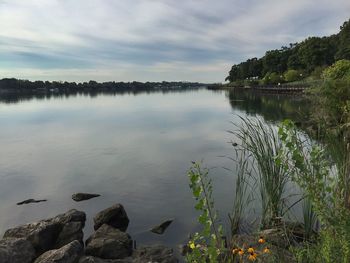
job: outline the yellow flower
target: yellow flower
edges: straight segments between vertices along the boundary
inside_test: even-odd
[[[233,248],[232,250],[232,254],[237,254],[239,251],[239,249],[237,248]]]
[[[238,254],[241,256],[245,253],[243,249],[239,249]]]
[[[252,254],[251,252],[248,258],[248,260],[253,261],[255,261],[257,257],[257,254],[253,252]]]
[[[196,247],[193,241],[191,241],[189,242],[189,246],[192,250],[193,249]]]
[[[266,242],[265,241],[261,235],[258,241],[258,243],[262,244]]]
[[[254,253],[254,248],[250,247],[249,247],[247,251],[249,253]]]
[[[268,248],[270,247],[265,247],[263,251],[263,253],[271,253],[270,249]]]

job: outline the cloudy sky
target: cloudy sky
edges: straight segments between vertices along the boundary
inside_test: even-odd
[[[223,81],[232,65],[253,56],[260,57],[266,50],[277,48],[303,39],[308,36],[321,36],[337,33],[341,24],[350,17],[350,0],[155,0],[0,0],[0,77],[13,77],[29,79],[83,81],[93,79],[100,81],[114,80],[119,81],[136,81],[183,80],[209,82]]]

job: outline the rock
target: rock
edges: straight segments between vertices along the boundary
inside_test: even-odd
[[[43,254],[34,261],[34,263],[78,263],[78,262],[80,258],[83,254],[83,247],[79,241],[76,240],[58,249],[48,251]]]
[[[78,222],[69,222],[64,225],[56,241],[55,247],[58,248],[75,240],[78,240],[83,246],[83,236],[84,236],[83,232],[84,222],[76,221]]]
[[[97,197],[101,196],[98,194],[81,193],[77,193],[72,195],[72,199],[77,202],[78,202],[91,199]]]
[[[158,245],[154,246],[142,247],[136,250],[135,251],[133,255],[133,263],[155,262],[160,263],[176,263],[179,261],[175,258],[173,254],[173,250],[164,246]]]
[[[0,262],[3,263],[31,263],[32,261],[35,257],[35,250],[31,243],[28,241],[24,239],[18,238],[8,238],[0,240]]]
[[[73,209],[65,213],[52,218],[33,223],[27,224],[10,229],[5,232],[4,238],[24,238],[31,242],[36,251],[37,255],[39,255],[45,251],[57,248],[67,244],[73,240],[77,240],[83,243],[83,237],[82,230],[84,226],[86,218],[85,213]]]
[[[105,224],[99,227],[97,231],[87,239],[86,243],[85,254],[88,255],[98,257],[105,259],[122,259],[131,255],[132,253],[132,241],[130,236],[124,232]]]
[[[85,256],[80,259],[79,263],[133,263],[132,258],[118,259],[103,259],[91,256]]]
[[[175,219],[169,219],[171,220],[167,220],[156,226],[151,229],[150,231],[157,234],[163,234],[165,231],[174,220]]]
[[[32,199],[28,199],[17,203],[17,205],[21,205],[25,204],[34,203],[44,202],[48,200],[44,199],[38,200]]]
[[[129,219],[124,208],[121,204],[116,204],[98,213],[94,218],[94,229],[96,230],[101,226],[104,224],[107,224],[113,227],[125,232],[127,228],[129,223]]]

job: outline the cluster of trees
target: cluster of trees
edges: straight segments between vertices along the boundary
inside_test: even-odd
[[[310,37],[299,43],[292,43],[279,49],[267,51],[263,57],[259,58],[252,58],[238,64],[232,66],[226,81],[235,82],[244,80],[248,80],[254,83],[262,82],[264,84],[272,84],[287,81],[285,82],[295,81],[310,76],[319,77],[323,69],[338,60],[345,59],[350,59],[350,19],[340,27],[340,33],[325,37]]]
[[[135,82],[107,82],[99,83],[95,81],[92,81],[80,83],[73,82],[43,81],[35,81],[23,80],[12,78],[5,78],[0,80],[0,91],[4,91],[27,92],[31,93],[34,92],[48,92],[52,91],[61,93],[63,92],[67,93],[83,91],[144,91],[149,91],[167,89],[178,89],[198,87],[204,84],[199,83],[181,82]]]

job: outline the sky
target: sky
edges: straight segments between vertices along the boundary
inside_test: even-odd
[[[299,42],[309,36],[323,36],[337,33],[341,24],[350,18],[350,0],[154,0],[0,0],[0,78],[11,77],[34,80],[86,81],[90,80],[105,81],[180,81],[223,82],[231,66],[252,57],[262,57],[266,50],[279,48],[290,43]]]

